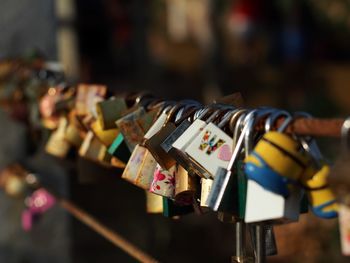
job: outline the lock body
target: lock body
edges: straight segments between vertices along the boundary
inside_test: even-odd
[[[185,151],[187,155],[191,158],[193,165],[200,175],[201,175],[205,178],[214,178],[220,166],[221,167],[226,169],[229,163],[232,153],[232,148],[233,142],[232,138],[223,131],[213,123],[209,123],[208,125],[204,127],[197,137],[192,141]]]

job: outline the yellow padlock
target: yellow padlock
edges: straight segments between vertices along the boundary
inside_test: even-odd
[[[312,210],[315,215],[322,218],[333,218],[337,216],[338,208],[338,204],[334,195],[328,184],[327,179],[330,173],[330,169],[329,165],[324,164],[319,171],[315,171],[315,167],[309,166],[301,178],[301,183],[307,192],[309,202]]]

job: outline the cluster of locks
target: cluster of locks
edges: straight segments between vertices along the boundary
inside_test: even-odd
[[[207,207],[215,211],[227,212],[250,223],[272,220],[298,220],[300,205],[305,195],[313,213],[321,218],[332,218],[337,216],[337,204],[333,195],[327,184],[327,179],[330,169],[323,159],[314,139],[292,135],[288,135],[282,132],[294,118],[307,116],[302,113],[290,114],[284,111],[272,108],[244,109],[227,104],[215,103],[205,106],[195,101],[164,101],[145,95],[125,96],[105,98],[106,90],[105,86],[79,85],[76,91],[76,102],[68,115],[54,115],[54,108],[67,93],[59,88],[51,89],[42,99],[40,105],[43,121],[46,125],[57,128],[52,134],[46,147],[47,152],[60,157],[64,157],[72,145],[78,147],[80,156],[113,165],[123,169],[122,178],[139,187],[152,193],[172,200],[178,205],[192,205],[197,201],[199,208]],[[276,131],[276,119],[285,118],[282,124]],[[256,125],[263,123],[264,129],[255,129]]]
[[[146,93],[136,93],[111,95],[105,86],[80,84],[76,86],[54,85],[38,96],[39,101],[31,111],[30,117],[37,120],[44,127],[52,131],[45,148],[48,153],[60,158],[65,158],[71,150],[76,150],[81,157],[107,167],[114,167],[123,179],[145,190],[147,198],[147,213],[162,213],[166,216],[173,217],[193,212],[203,213],[211,210],[217,212],[219,219],[236,224],[236,255],[235,262],[242,262],[246,257],[244,249],[246,228],[250,230],[257,263],[262,262],[265,255],[277,254],[272,225],[298,221],[300,213],[306,213],[309,209],[317,216],[323,218],[334,218],[338,216],[339,205],[328,184],[331,169],[322,156],[314,139],[309,136],[303,136],[283,132],[297,118],[311,118],[308,114],[300,112],[292,114],[280,109],[265,107],[254,109],[248,109],[236,104],[236,100],[229,96],[207,106],[193,100],[169,101],[156,98]],[[32,215],[45,211],[53,205],[55,198],[41,189],[33,195],[29,203],[25,221],[26,228],[30,228]]]
[[[146,191],[147,195],[147,211],[151,213],[161,213],[171,217],[195,211],[203,212],[210,210],[217,211],[220,219],[243,225],[247,223],[258,231],[264,231],[266,244],[272,245],[273,234],[271,225],[297,221],[300,214],[308,211],[308,205],[315,215],[322,218],[333,218],[337,216],[338,205],[327,181],[331,169],[323,158],[313,138],[283,133],[284,129],[296,118],[309,118],[306,113],[291,114],[285,111],[273,108],[246,109],[232,105],[228,102],[203,105],[195,101],[187,100],[177,102],[160,100],[146,94],[137,94],[106,97],[107,93],[105,86],[80,84],[75,90],[57,87],[49,89],[48,93],[41,98],[40,107],[43,123],[54,130],[46,146],[47,152],[62,158],[68,154],[70,147],[77,147],[80,156],[106,165],[114,166],[121,169],[122,178]],[[63,115],[57,113],[57,107],[64,105],[70,109]],[[268,255],[276,252],[270,247],[265,251]],[[277,128],[276,122],[283,119],[283,123]]]

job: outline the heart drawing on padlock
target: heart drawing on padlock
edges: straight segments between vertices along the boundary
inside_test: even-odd
[[[229,161],[232,155],[232,152],[228,144],[224,144],[226,145],[223,145],[220,149],[218,153],[218,158],[221,160],[225,161]]]

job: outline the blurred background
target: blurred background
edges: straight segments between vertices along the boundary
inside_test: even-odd
[[[234,92],[241,92],[248,107],[272,106],[294,111],[307,111],[318,117],[344,117],[350,113],[350,1],[341,0],[102,0],[0,0],[0,58],[30,57],[36,54],[50,61],[60,60],[69,81],[106,84],[113,91],[146,90],[168,99],[192,98],[207,103]],[[81,160],[78,166],[70,161],[60,161],[45,154],[40,146],[34,150],[26,146],[26,127],[11,120],[1,110],[0,115],[0,151],[8,153],[0,155],[0,166],[19,159],[41,175],[42,179],[102,221],[163,262],[229,262],[234,249],[233,225],[222,223],[211,213],[202,216],[188,215],[177,220],[146,214],[144,192],[91,163]],[[67,262],[135,262],[131,258],[58,208],[52,209],[29,234],[21,230],[20,215],[24,201],[13,200],[0,194],[0,262],[12,263]],[[301,222],[275,227],[279,255],[268,258],[270,262],[350,262],[341,256],[337,220],[321,220],[309,214],[301,216]],[[323,152],[331,162],[339,152],[339,140],[324,139],[319,141]],[[77,178],[81,173],[97,173],[102,179],[92,184],[80,184]]]

